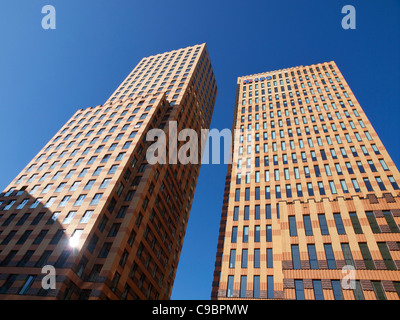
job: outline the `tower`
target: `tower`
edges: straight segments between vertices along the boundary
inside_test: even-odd
[[[175,134],[184,128],[190,128],[199,133],[202,128],[209,128],[217,92],[217,88],[206,45],[202,44],[144,58],[139,63],[104,104],[77,111],[0,195],[0,299],[166,299],[170,297],[200,167],[200,163],[148,163],[147,152],[156,139],[149,139],[148,134],[154,130]],[[165,147],[173,154],[185,141],[178,140],[176,148]],[[55,275],[55,288],[50,288],[52,283],[51,275]]]
[[[235,141],[233,163],[228,167],[211,299],[253,298],[267,299],[399,299],[400,295],[400,217],[399,172],[334,61],[278,70],[238,78],[233,128],[240,131],[240,137]]]

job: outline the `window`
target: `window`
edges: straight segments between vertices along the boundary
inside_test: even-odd
[[[309,244],[307,245],[309,258],[310,266],[311,269],[318,269],[318,262],[317,258],[316,249],[314,244]]]
[[[399,233],[400,232],[398,226],[393,217],[393,216],[390,211],[383,211],[384,218],[385,218],[387,223],[389,227],[391,232],[395,233]]]
[[[230,268],[235,268],[236,253],[236,249],[231,249],[230,252],[229,267]]]
[[[90,204],[91,205],[97,205],[99,202],[103,194],[102,193],[99,193],[95,194]]]
[[[378,226],[374,213],[371,211],[367,211],[366,214],[368,220],[373,233],[381,233],[380,227]]]
[[[271,242],[272,240],[272,227],[271,225],[267,225],[266,228],[266,240],[267,242]]]
[[[260,298],[260,276],[255,275],[253,281],[253,297],[256,298]]]
[[[88,223],[88,222],[94,211],[92,210],[89,210],[85,211],[85,212],[80,221],[80,223]]]
[[[247,268],[248,258],[248,249],[242,249],[241,266],[241,268]]]
[[[65,207],[69,200],[71,196],[67,195],[69,196],[65,196],[61,201],[59,205],[59,207]]]
[[[111,180],[110,178],[105,178],[101,184],[99,188],[102,189],[103,189],[107,188]]]
[[[260,207],[259,205],[255,205],[255,219],[258,220],[260,219]]]
[[[349,191],[346,183],[345,180],[340,180],[341,185],[344,193],[348,193]]]
[[[335,213],[333,214],[337,230],[338,234],[345,234],[345,231],[342,219],[340,213]]]
[[[296,221],[295,216],[289,216],[289,226],[290,236],[297,236],[297,234]]]
[[[387,245],[385,242],[378,242],[377,244],[383,259],[387,269],[390,270],[397,270],[396,266],[392,258]]]
[[[375,270],[375,265],[372,259],[370,252],[368,248],[367,243],[359,243],[360,250],[366,267],[369,270]]]
[[[113,165],[108,172],[108,174],[112,174],[115,173],[118,167],[118,165]]]
[[[28,275],[25,281],[24,285],[23,285],[18,293],[19,295],[23,295],[29,290],[33,283],[36,277],[35,275]]]
[[[325,253],[329,269],[336,269],[336,264],[333,251],[332,246],[331,244],[324,244]]]
[[[361,227],[360,223],[357,216],[356,212],[351,212],[349,213],[350,217],[353,227],[355,233],[358,234],[362,234],[363,232],[362,228]]]
[[[387,300],[386,296],[383,289],[382,285],[380,281],[372,281],[373,290],[374,290],[377,300]]]
[[[62,223],[65,224],[69,224],[72,220],[76,213],[76,211],[70,211],[65,218]]]
[[[382,181],[383,180],[379,177],[374,177],[376,178],[376,182],[377,182],[380,189],[382,191],[386,190],[386,188]]]
[[[323,292],[321,282],[321,280],[314,280],[312,281],[313,285],[315,300],[324,300]]]
[[[254,268],[260,268],[260,249],[254,249]]]
[[[79,195],[79,196],[76,201],[75,200],[74,206],[78,206],[82,205],[83,202],[86,197],[86,195]]]
[[[234,276],[230,275],[229,277],[228,275],[227,291],[226,296],[229,297],[233,297],[233,290],[234,280]]]
[[[94,184],[95,182],[95,180],[89,180],[84,188],[84,190],[90,190]]]
[[[94,172],[93,175],[94,176],[98,176],[101,172],[103,168],[104,167],[97,167]]]
[[[356,179],[352,179],[352,183],[355,191],[357,192],[361,192],[359,185]]]
[[[234,211],[233,220],[236,221],[238,220],[239,214],[239,207],[234,207]]]
[[[300,256],[299,250],[299,246],[297,245],[291,245],[292,258],[293,264],[293,269],[301,269]]]
[[[391,184],[394,190],[398,190],[399,188],[399,187],[395,180],[393,176],[388,176],[389,181]]]
[[[368,191],[373,191],[373,190],[372,186],[368,178],[363,178],[364,183]]]
[[[318,218],[320,226],[321,234],[324,235],[329,235],[329,232],[325,216],[324,214],[318,214]]]
[[[247,281],[247,276],[243,275],[241,276],[240,285],[240,297],[246,297]]]
[[[332,280],[332,287],[335,301],[336,300],[343,300],[343,294],[342,292],[340,280]]]
[[[260,226],[255,226],[254,235],[254,242],[260,242]]]
[[[232,230],[231,243],[236,243],[237,241],[237,226],[233,226],[235,227],[232,227]]]
[[[246,188],[245,191],[245,200],[248,201],[250,200],[250,188]]]
[[[304,292],[303,281],[301,280],[295,280],[295,288],[296,300],[303,300],[305,299]]]
[[[245,243],[249,242],[248,241],[249,232],[249,228],[248,226],[244,226],[243,229],[243,238],[242,242]]]
[[[324,187],[323,182],[318,182],[318,186],[320,194],[321,195],[325,195],[325,191]]]
[[[313,183],[309,182],[308,181],[307,186],[309,196],[314,196],[314,192],[313,189],[312,184]]]

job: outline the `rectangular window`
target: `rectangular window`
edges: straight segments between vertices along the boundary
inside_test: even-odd
[[[241,266],[241,268],[247,268],[248,258],[248,249],[242,249]]]
[[[310,217],[309,215],[304,215],[303,218],[304,225],[305,231],[306,236],[312,236],[313,234],[311,222]]]
[[[395,233],[399,233],[399,228],[393,217],[393,216],[390,211],[383,211],[384,218],[385,218],[389,227],[391,232]]]
[[[234,278],[234,276],[230,275],[229,277],[228,275],[227,291],[226,296],[229,297],[233,297]]]
[[[313,285],[314,293],[315,300],[324,300],[323,292],[321,282],[321,280],[312,280]]]
[[[260,298],[260,277],[261,276],[255,275],[253,281],[253,297],[256,298]]]
[[[367,243],[359,243],[360,250],[366,267],[369,270],[375,270],[375,265],[367,245]]]
[[[232,243],[236,243],[237,241],[237,226],[233,226],[235,227],[232,227],[232,232],[231,241]]]
[[[269,299],[273,299],[274,297],[274,283],[273,276],[267,276],[267,298]]]
[[[349,213],[350,217],[353,227],[355,233],[358,234],[362,234],[363,232],[357,215],[356,212],[351,212]]]
[[[342,219],[340,213],[335,213],[333,214],[336,225],[337,231],[339,235],[345,234],[345,231]]]
[[[289,226],[290,236],[297,236],[297,234],[296,221],[295,216],[289,216]]]
[[[266,219],[271,219],[271,206],[270,204],[266,204]]]
[[[229,267],[230,268],[235,268],[236,253],[236,249],[231,249],[230,252]]]
[[[342,292],[340,280],[331,280],[332,286],[334,297],[335,300],[343,300],[343,294]]]
[[[367,211],[365,212],[371,228],[373,233],[381,233],[380,227],[379,227],[374,214],[372,211]]]
[[[318,269],[318,262],[317,258],[316,249],[314,244],[309,244],[307,245],[309,258],[310,266],[311,269]]]
[[[254,268],[260,268],[260,249],[254,249]]]
[[[260,242],[260,226],[255,226],[254,235],[254,242]]]
[[[301,269],[300,256],[299,250],[299,246],[297,245],[291,245],[292,257],[293,265],[293,269]]]
[[[336,269],[336,264],[334,255],[333,251],[332,246],[331,244],[324,244],[325,253],[329,269]]]
[[[295,288],[296,300],[304,300],[305,298],[304,293],[303,280],[295,280]]]
[[[329,235],[329,232],[327,224],[325,215],[323,214],[318,214],[318,218],[321,232],[322,235]]]
[[[246,297],[247,281],[247,276],[243,275],[242,274],[240,281],[240,296],[241,298],[245,298]]]
[[[266,240],[267,242],[271,242],[272,240],[272,226],[270,225],[266,225]]]
[[[376,296],[377,300],[387,300],[386,296],[383,289],[382,285],[380,281],[372,281],[372,284],[374,292]]]
[[[249,228],[248,226],[244,226],[243,229],[243,238],[242,242],[245,243],[249,242],[248,241],[249,232]]]
[[[386,242],[378,242],[377,244],[387,269],[390,270],[397,270],[396,266],[392,258],[387,245]]]

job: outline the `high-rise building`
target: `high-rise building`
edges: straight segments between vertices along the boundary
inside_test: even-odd
[[[161,130],[173,137],[183,128],[191,128],[200,134],[200,129],[209,127],[217,93],[217,88],[206,45],[203,44],[143,58],[107,101],[102,105],[77,111],[0,195],[0,299],[168,299],[171,293],[200,167],[197,163],[181,164],[175,161],[149,164],[146,154],[155,137],[148,139],[147,134],[153,129],[158,129],[157,138]],[[186,139],[180,137],[175,144],[168,143],[166,147],[174,159]]]
[[[400,299],[400,213],[399,172],[367,117],[335,63],[330,62],[273,71],[238,78],[233,127],[241,133],[235,141],[233,163],[228,166],[212,290],[212,299],[252,298],[263,299]]]

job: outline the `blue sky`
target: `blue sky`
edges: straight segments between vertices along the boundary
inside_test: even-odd
[[[400,164],[399,122],[400,79],[400,2],[396,0],[375,1],[369,0],[356,1],[326,0],[295,1],[289,0],[238,1],[209,0],[195,1],[69,0],[0,0],[0,131],[1,143],[0,166],[0,190],[4,189],[79,107],[84,108],[104,103],[120,83],[143,57],[206,42],[214,70],[219,91],[211,125],[216,129],[231,128],[237,77],[250,74],[290,67],[334,60],[346,79],[395,163]],[[210,297],[226,171],[226,165],[202,165],[171,299],[209,299]],[[56,30],[44,30],[41,26],[42,17],[41,8],[48,3],[56,8]],[[356,30],[345,30],[341,28],[342,6],[352,4],[356,10]]]

